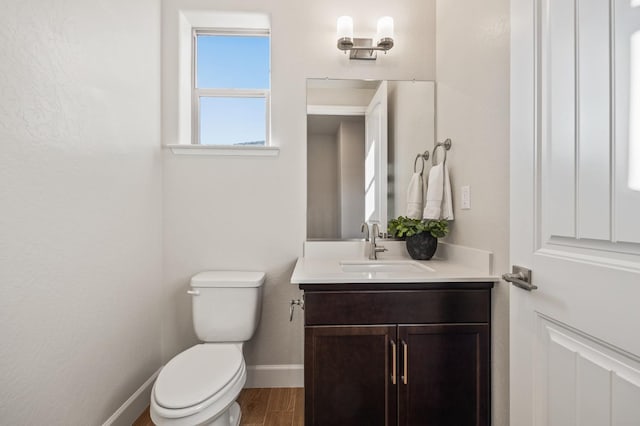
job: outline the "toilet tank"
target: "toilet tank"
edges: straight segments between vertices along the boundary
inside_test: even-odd
[[[237,271],[206,271],[193,276],[190,283],[192,298],[194,330],[198,338],[204,342],[243,342],[251,339],[260,318],[262,302],[262,288],[265,278],[265,272]]]

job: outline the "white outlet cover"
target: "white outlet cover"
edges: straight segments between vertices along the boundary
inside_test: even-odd
[[[461,187],[461,209],[466,210],[471,209],[470,200],[470,185],[466,185]]]

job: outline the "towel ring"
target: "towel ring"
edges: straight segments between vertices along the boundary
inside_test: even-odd
[[[430,155],[428,150],[421,154],[417,154],[417,155],[414,161],[414,173],[418,172],[417,171],[417,163],[418,159],[422,159],[422,165],[421,169],[419,173],[422,175],[425,167],[425,160],[428,160]]]
[[[432,161],[432,165],[436,166],[437,162],[436,152],[439,147],[442,147],[444,151],[444,157],[443,162],[446,162],[447,151],[450,150],[451,146],[451,140],[452,139],[448,138],[443,142],[437,142],[433,150]]]

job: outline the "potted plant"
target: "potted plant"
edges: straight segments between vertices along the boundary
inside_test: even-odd
[[[428,260],[434,255],[437,248],[437,239],[446,236],[449,231],[447,220],[430,220],[414,219],[402,216],[400,216],[396,219],[390,220],[388,224],[388,233],[392,236],[399,239],[406,240],[407,250],[412,258],[418,260]]]

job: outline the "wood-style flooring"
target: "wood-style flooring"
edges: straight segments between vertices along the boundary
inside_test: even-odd
[[[304,393],[303,388],[253,388],[251,389],[243,389],[238,398],[238,402],[241,408],[242,413],[241,426],[303,426],[304,422],[303,414],[304,404]],[[133,426],[152,426],[148,407],[143,414],[134,422]]]

